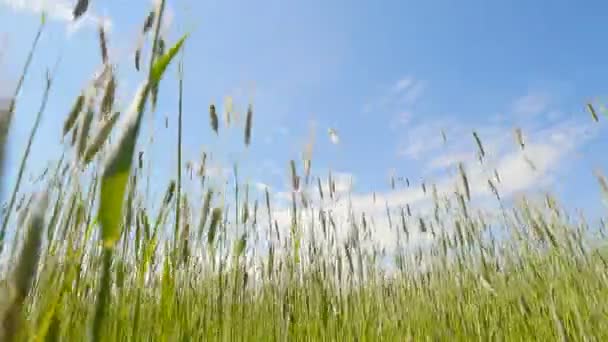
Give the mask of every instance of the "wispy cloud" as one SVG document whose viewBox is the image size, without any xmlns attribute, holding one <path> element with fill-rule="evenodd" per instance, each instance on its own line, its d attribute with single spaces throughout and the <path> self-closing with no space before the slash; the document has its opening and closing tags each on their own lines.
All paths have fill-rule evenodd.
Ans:
<svg viewBox="0 0 608 342">
<path fill-rule="evenodd" d="M 501 182 L 494 182 L 503 199 L 508 199 L 521 192 L 532 190 L 540 186 L 550 186 L 555 179 L 552 174 L 558 171 L 568 157 L 586 142 L 585 131 L 588 125 L 577 122 L 564 122 L 537 132 L 538 136 L 527 145 L 524 151 L 518 150 L 513 143 L 513 149 L 504 148 L 502 152 L 488 159 L 483 165 L 471 160 L 466 165 L 471 195 L 474 202 L 494 196 L 488 184 L 488 179 L 493 179 L 495 169 L 500 174 Z M 389 230 L 386 214 L 386 203 L 392 208 L 399 208 L 408 205 L 417 213 L 431 212 L 432 204 L 431 186 L 435 186 L 439 196 L 449 196 L 457 189 L 462 189 L 460 178 L 455 172 L 449 172 L 427 183 L 426 194 L 419 185 L 387 192 L 355 194 L 350 196 L 351 202 L 350 209 L 344 204 L 333 209 L 338 216 L 346 217 L 349 209 L 354 210 L 359 215 L 364 212 L 368 217 L 376 219 L 375 238 L 378 243 L 389 249 L 395 246 L 395 232 Z M 454 168 L 453 162 L 468 157 L 468 155 L 454 155 L 452 159 L 445 162 Z M 428 238 L 425 234 L 411 237 L 417 243 Z M 527 160 L 533 161 L 533 168 Z M 563 139 L 566 135 L 573 139 Z M 485 200 L 480 203 L 489 203 Z"/>
<path fill-rule="evenodd" d="M 413 117 L 413 112 L 409 111 L 403 111 L 397 115 L 397 123 L 402 125 L 406 125 L 410 123 Z"/>
<path fill-rule="evenodd" d="M 346 172 L 333 172 L 332 177 L 333 187 L 335 192 L 338 197 L 342 197 L 352 191 L 356 183 L 356 177 L 354 174 Z M 322 183 L 322 186 L 327 192 L 330 186 L 329 179 L 325 179 Z"/>
<path fill-rule="evenodd" d="M 397 155 L 415 160 L 429 160 L 427 167 L 432 170 L 436 168 L 453 164 L 454 156 L 475 156 L 475 147 L 473 143 L 472 131 L 476 130 L 480 133 L 486 149 L 494 153 L 499 153 L 512 142 L 512 130 L 517 126 L 532 134 L 540 129 L 549 125 L 559 125 L 564 119 L 557 110 L 551 110 L 552 97 L 549 92 L 535 91 L 515 99 L 504 111 L 509 115 L 504 115 L 476 120 L 468 120 L 456 119 L 450 116 L 428 116 L 430 119 L 414 120 L 408 126 L 407 134 L 402 137 L 397 147 Z M 447 135 L 447 143 L 443 142 L 442 131 Z"/>
<path fill-rule="evenodd" d="M 415 81 L 414 79 L 410 77 L 405 77 L 405 78 L 398 80 L 393 87 L 393 93 L 397 94 L 401 93 L 405 91 L 416 82 Z"/>
<path fill-rule="evenodd" d="M 419 81 L 414 84 L 404 93 L 402 98 L 405 105 L 413 105 L 421 98 L 425 91 L 427 87 L 427 82 L 423 81 Z"/>
<path fill-rule="evenodd" d="M 366 103 L 363 108 L 364 113 L 380 112 L 392 114 L 392 115 L 409 111 L 410 107 L 416 104 L 418 100 L 422 97 L 428 85 L 426 81 L 420 80 L 407 76 L 398 80 L 390 86 L 385 86 L 381 93 Z"/>
<path fill-rule="evenodd" d="M 72 1 L 64 0 L 0 0 L 0 4 L 8 7 L 15 11 L 42 15 L 44 12 L 49 19 L 68 23 L 68 32 L 74 32 L 83 27 L 97 26 L 101 23 L 109 30 L 111 27 L 111 22 L 109 18 L 105 18 L 96 14 L 90 9 L 80 18 L 76 21 L 73 20 L 73 9 L 74 5 Z"/>
<path fill-rule="evenodd" d="M 232 175 L 232 170 L 231 168 L 222 166 L 220 163 L 215 163 L 207 166 L 205 170 L 205 175 L 210 178 L 215 180 L 219 180 L 222 183 L 228 180 L 229 180 Z"/>
<path fill-rule="evenodd" d="M 418 121 L 417 123 L 408 125 L 407 135 L 404 135 L 400 141 L 397 153 L 400 156 L 416 160 L 421 158 L 431 152 L 436 153 L 443 146 L 443 141 L 440 132 L 448 127 L 452 128 L 452 131 L 457 130 L 459 132 L 453 132 L 454 136 L 460 134 L 461 127 L 450 119 L 444 118 L 437 118 L 437 119 Z"/>
<path fill-rule="evenodd" d="M 271 188 L 268 184 L 261 182 L 256 182 L 255 181 L 254 186 L 258 191 L 263 191 L 270 190 Z"/>
<path fill-rule="evenodd" d="M 473 151 L 467 152 L 460 152 L 448 153 L 442 154 L 432 159 L 428 162 L 427 167 L 430 170 L 444 169 L 455 166 L 460 162 L 469 162 L 475 159 L 475 155 Z"/>
<path fill-rule="evenodd" d="M 409 125 L 401 153 L 410 158 L 418 159 L 424 171 L 433 173 L 425 175 L 426 193 L 418 183 L 397 190 L 358 193 L 355 186 L 352 192 L 348 179 L 355 176 L 346 173 L 341 182 L 343 194 L 338 202 L 326 199 L 321 201 L 311 193 L 307 195 L 317 203 L 300 215 L 316 215 L 315 210 L 331 211 L 339 226 L 339 238 L 347 238 L 351 225 L 349 221 L 353 212 L 355 218 L 360 218 L 363 212 L 373 226 L 373 242 L 382 248 L 390 250 L 396 246 L 396 231 L 390 229 L 386 212 L 387 204 L 392 212 L 409 205 L 415 216 L 408 218 L 407 225 L 417 226 L 417 216 L 431 214 L 433 206 L 433 187 L 438 196 L 452 197 L 454 191 L 462 190 L 462 181 L 456 169 L 458 163 L 463 162 L 468 176 L 473 206 L 491 211 L 499 205 L 490 199 L 495 196 L 487 181 L 491 179 L 503 200 L 513 199 L 521 193 L 550 188 L 558 178 L 559 172 L 570 158 L 597 133 L 597 127 L 581 118 L 553 117 L 548 109 L 550 105 L 549 94 L 543 96 L 528 96 L 515 100 L 507 109 L 519 114 L 530 113 L 530 117 L 525 120 L 518 119 L 511 115 L 500 121 L 485 119 L 463 121 L 445 117 L 432 117 L 416 121 Z M 517 122 L 527 138 L 523 151 L 515 140 L 513 130 Z M 413 229 L 410 239 L 412 244 L 429 243 L 432 238 Z M 481 138 L 485 153 L 483 164 L 477 158 L 478 148 L 472 134 L 474 129 Z M 413 81 L 405 79 L 396 83 L 392 88 L 393 92 L 410 90 Z M 278 221 L 288 227 L 290 215 L 289 210 L 285 209 L 277 214 Z M 442 130 L 446 131 L 447 141 L 443 141 Z M 499 174 L 500 182 L 495 179 L 495 171 Z"/>
<path fill-rule="evenodd" d="M 532 115 L 543 114 L 548 108 L 551 101 L 551 97 L 547 93 L 539 92 L 531 92 L 515 100 L 512 106 L 511 112 L 516 115 Z"/>
</svg>

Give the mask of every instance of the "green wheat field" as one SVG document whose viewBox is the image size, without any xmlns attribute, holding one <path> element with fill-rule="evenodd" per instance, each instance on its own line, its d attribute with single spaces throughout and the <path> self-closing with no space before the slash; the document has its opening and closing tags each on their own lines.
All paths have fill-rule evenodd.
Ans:
<svg viewBox="0 0 608 342">
<path fill-rule="evenodd" d="M 74 96 L 73 108 L 66 108 L 62 135 L 66 146 L 64 157 L 44 172 L 42 191 L 21 196 L 21 178 L 27 168 L 29 144 L 19 165 L 3 165 L 12 116 L 21 101 L 29 101 L 19 93 L 46 22 L 43 17 L 15 94 L 0 120 L 0 167 L 20 168 L 14 188 L 0 188 L 5 207 L 0 234 L 0 341 L 17 341 L 463 341 L 608 341 L 608 277 L 605 221 L 592 221 L 561 206 L 556 198 L 547 193 L 543 201 L 520 200 L 502 207 L 491 215 L 476 208 L 471 202 L 468 176 L 462 163 L 458 169 L 460 185 L 449 195 L 437 195 L 433 184 L 422 185 L 435 204 L 430 212 L 418 212 L 408 207 L 387 207 L 386 214 L 398 248 L 393 251 L 381 250 L 373 241 L 374 225 L 369 215 L 351 210 L 346 217 L 337 215 L 322 203 L 349 205 L 347 197 L 337 196 L 333 175 L 315 176 L 311 159 L 288 160 L 292 189 L 288 220 L 279 220 L 268 190 L 255 194 L 237 178 L 239 165 L 234 165 L 234 181 L 220 187 L 209 179 L 205 167 L 205 154 L 194 171 L 182 161 L 182 109 L 182 77 L 187 70 L 179 56 L 188 43 L 188 34 L 176 41 L 167 41 L 159 34 L 165 3 L 161 0 L 148 16 L 142 16 L 143 33 L 153 42 L 147 55 L 138 49 L 135 64 L 142 69 L 140 88 L 127 108 L 117 108 L 114 99 L 120 83 L 109 62 L 103 27 L 98 34 L 105 68 L 92 85 Z M 177 139 L 167 153 L 178 151 L 174 178 L 153 181 L 166 189 L 163 198 L 149 208 L 145 186 L 147 174 L 139 152 L 146 149 L 140 138 L 160 96 L 159 86 L 169 66 L 181 75 L 174 92 L 179 93 Z M 255 135 L 255 112 L 251 104 L 240 122 L 242 144 L 248 148 Z M 222 134 L 223 123 L 214 104 L 200 103 L 210 119 L 202 134 Z M 29 140 L 33 140 L 55 76 L 51 72 Z M 182 177 L 197 178 L 202 196 L 192 196 Z M 601 172 L 590 174 L 607 197 L 608 184 Z M 514 145 L 525 150 L 520 131 L 515 129 Z M 429 243 L 417 244 L 410 241 L 411 235 L 426 236 Z M 484 156 L 483 143 L 474 132 L 471 140 Z M 487 181 L 499 204 L 501 199 L 494 180 Z M 593 105 L 581 104 L 592 114 L 590 119 L 599 120 Z"/>
</svg>

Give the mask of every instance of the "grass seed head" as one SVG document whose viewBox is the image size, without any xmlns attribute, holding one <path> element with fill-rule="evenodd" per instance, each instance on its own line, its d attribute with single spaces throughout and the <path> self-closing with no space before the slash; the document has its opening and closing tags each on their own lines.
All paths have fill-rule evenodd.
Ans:
<svg viewBox="0 0 608 342">
<path fill-rule="evenodd" d="M 222 217 L 222 209 L 220 208 L 214 208 L 212 212 L 210 225 L 208 233 L 208 245 L 212 245 L 215 239 L 215 238 L 217 231 L 218 226 Z"/>
<path fill-rule="evenodd" d="M 484 160 L 483 159 L 485 156 L 485 151 L 483 146 L 481 140 L 478 135 L 477 132 L 473 131 L 473 135 L 479 150 L 480 159 Z"/>
<path fill-rule="evenodd" d="M 116 86 L 116 80 L 113 72 L 110 76 L 105 88 L 104 93 L 100 107 L 100 114 L 102 117 L 109 114 L 113 108 L 115 98 Z"/>
<path fill-rule="evenodd" d="M 209 110 L 210 117 L 210 121 L 211 127 L 216 134 L 218 134 L 218 130 L 219 126 L 218 118 L 215 106 L 214 104 L 211 104 Z"/>
<path fill-rule="evenodd" d="M 79 18 L 83 15 L 84 15 L 88 8 L 89 4 L 89 0 L 78 0 L 74 8 L 72 13 L 73 15 L 73 20 L 77 20 Z"/>
<path fill-rule="evenodd" d="M 526 155 L 523 158 L 526 163 L 532 171 L 536 171 L 537 170 L 536 166 L 532 160 Z"/>
<path fill-rule="evenodd" d="M 87 145 L 90 128 L 93 120 L 94 114 L 93 110 L 90 108 L 82 118 L 82 120 L 79 131 L 77 144 L 76 148 L 78 157 L 80 159 L 84 156 L 86 145 Z"/>
<path fill-rule="evenodd" d="M 134 59 L 135 63 L 135 67 L 137 71 L 140 71 L 141 57 L 141 47 L 138 47 L 135 52 Z"/>
<path fill-rule="evenodd" d="M 169 184 L 166 190 L 165 195 L 163 199 L 163 205 L 164 207 L 168 207 L 170 204 L 175 193 L 176 187 L 176 183 L 173 179 Z"/>
<path fill-rule="evenodd" d="M 427 231 L 426 223 L 422 217 L 419 217 L 419 224 L 420 232 L 422 233 L 426 233 Z"/>
<path fill-rule="evenodd" d="M 197 175 L 200 177 L 204 177 L 206 174 L 206 173 L 207 153 L 203 151 L 202 153 L 201 160 L 199 167 L 197 171 Z"/>
<path fill-rule="evenodd" d="M 466 198 L 470 201 L 471 197 L 469 184 L 464 167 L 464 165 L 463 163 L 459 163 L 459 167 L 458 165 L 460 176 L 461 176 L 461 180 L 463 184 L 463 187 L 465 191 Z"/>
<path fill-rule="evenodd" d="M 497 182 L 500 183 L 501 181 L 501 179 L 497 169 L 494 169 L 494 175 Z"/>
<path fill-rule="evenodd" d="M 227 95 L 224 99 L 224 115 L 225 123 L 227 127 L 230 126 L 232 113 L 233 113 L 233 102 L 232 97 L 228 96 Z"/>
<path fill-rule="evenodd" d="M 587 108 L 591 115 L 593 120 L 596 122 L 599 122 L 599 118 L 595 109 L 591 103 L 588 103 L 587 106 Z"/>
<path fill-rule="evenodd" d="M 321 200 L 325 199 L 324 198 L 324 194 L 323 191 L 320 177 L 317 177 L 318 183 L 317 181 L 318 192 Z"/>
<path fill-rule="evenodd" d="M 145 33 L 149 32 L 152 27 L 154 23 L 155 17 L 155 11 L 150 11 L 144 22 L 142 30 L 142 33 L 146 34 Z"/>
<path fill-rule="evenodd" d="M 246 119 L 245 132 L 245 145 L 248 146 L 250 145 L 252 127 L 252 123 L 253 111 L 251 103 L 248 107 Z"/>
<path fill-rule="evenodd" d="M 491 190 L 500 202 L 500 196 L 498 191 L 496 187 L 490 178 L 489 180 L 488 178 L 488 184 Z"/>
<path fill-rule="evenodd" d="M 203 204 L 201 212 L 201 217 L 199 223 L 199 239 L 201 238 L 210 212 L 211 204 L 213 196 L 213 191 L 210 187 L 206 193 L 203 202 Z"/>
<path fill-rule="evenodd" d="M 77 120 L 79 115 L 82 111 L 85 101 L 85 94 L 80 94 L 73 105 L 71 110 L 68 116 L 64 122 L 63 129 L 63 136 L 65 136 L 74 126 Z"/>
<path fill-rule="evenodd" d="M 104 25 L 100 24 L 98 29 L 100 48 L 103 63 L 108 63 L 108 59 L 109 59 L 108 55 L 107 40 Z"/>
<path fill-rule="evenodd" d="M 517 144 L 519 145 L 522 150 L 523 150 L 525 146 L 523 136 L 522 130 L 520 128 L 516 128 L 515 131 L 515 136 Z"/>
<path fill-rule="evenodd" d="M 107 85 L 107 83 L 113 74 L 113 67 L 109 64 L 103 64 L 99 70 L 95 73 L 91 81 L 90 86 L 87 90 L 87 96 L 89 101 L 94 101 L 97 97 L 98 92 Z"/>
<path fill-rule="evenodd" d="M 84 160 L 85 164 L 89 164 L 107 140 L 114 126 L 118 120 L 120 113 L 116 112 L 111 115 L 104 118 L 97 132 L 91 140 L 86 149 L 84 155 Z"/>
<path fill-rule="evenodd" d="M 294 191 L 298 191 L 299 187 L 299 183 L 296 169 L 296 165 L 294 160 L 291 160 L 290 163 L 291 176 L 292 190 Z"/>
<path fill-rule="evenodd" d="M 340 141 L 340 139 L 336 130 L 332 128 L 329 128 L 328 131 L 329 136 L 330 140 L 333 144 L 338 144 Z"/>
</svg>

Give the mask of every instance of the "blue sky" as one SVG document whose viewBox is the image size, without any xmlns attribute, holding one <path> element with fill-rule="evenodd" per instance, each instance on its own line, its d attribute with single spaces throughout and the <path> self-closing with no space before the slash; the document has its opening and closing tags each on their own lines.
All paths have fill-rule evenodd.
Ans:
<svg viewBox="0 0 608 342">
<path fill-rule="evenodd" d="M 293 1 L 169 0 L 170 24 L 166 31 L 170 41 L 175 41 L 181 33 L 192 31 L 185 50 L 184 142 L 186 160 L 197 159 L 203 146 L 214 153 L 214 166 L 221 170 L 238 161 L 245 180 L 268 184 L 279 194 L 287 189 L 289 159 L 300 160 L 314 125 L 313 173 L 324 175 L 332 168 L 344 185 L 351 176 L 354 182 L 355 203 L 367 211 L 372 190 L 396 204 L 424 202 L 418 188 L 389 191 L 389 174 L 407 177 L 416 182 L 444 184 L 447 192 L 457 161 L 466 161 L 470 172 L 479 176 L 478 196 L 487 196 L 486 179 L 496 166 L 504 180 L 499 186 L 507 196 L 537 189 L 555 190 L 569 206 L 584 207 L 594 216 L 603 210 L 593 169 L 608 170 L 606 115 L 595 125 L 583 106 L 591 100 L 599 106 L 608 93 L 608 71 L 606 67 L 605 20 L 608 4 L 604 1 L 513 1 Z M 127 107 L 135 87 L 144 76 L 134 72 L 132 55 L 142 22 L 150 6 L 150 1 L 92 1 L 88 15 L 77 26 L 68 23 L 71 1 L 33 0 L 0 0 L 0 42 L 9 47 L 0 57 L 0 81 L 15 81 L 38 25 L 40 7 L 48 8 L 50 20 L 21 96 L 11 140 L 8 180 L 12 181 L 43 89 L 44 70 L 62 57 L 57 78 L 34 148 L 30 165 L 41 170 L 49 159 L 57 159 L 61 154 L 60 128 L 74 98 L 101 64 L 95 20 L 103 16 L 111 21 L 109 37 L 111 58 L 119 64 L 121 104 Z M 174 68 L 164 80 L 155 127 L 153 180 L 174 178 L 177 77 Z M 225 95 L 231 95 L 241 110 L 252 98 L 255 110 L 252 148 L 243 150 L 241 127 L 215 138 L 208 125 L 208 106 L 212 101 L 220 108 Z M 537 164 L 537 171 L 530 170 L 513 140 L 513 127 L 522 127 L 527 142 L 525 154 Z M 472 129 L 478 131 L 490 156 L 484 168 L 476 162 Z M 332 145 L 326 130 L 336 128 L 341 142 Z M 443 145 L 440 130 L 445 130 L 449 142 Z M 163 182 L 156 187 L 157 195 L 165 187 Z M 165 116 L 169 118 L 169 130 L 164 129 Z"/>
</svg>

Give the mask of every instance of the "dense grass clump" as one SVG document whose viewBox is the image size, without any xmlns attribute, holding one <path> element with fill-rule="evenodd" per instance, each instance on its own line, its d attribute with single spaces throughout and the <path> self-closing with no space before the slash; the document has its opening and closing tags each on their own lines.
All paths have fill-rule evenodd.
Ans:
<svg viewBox="0 0 608 342">
<path fill-rule="evenodd" d="M 386 205 L 386 222 L 395 242 L 390 251 L 376 241 L 377 222 L 367 213 L 348 210 L 348 199 L 337 195 L 335 179 L 316 176 L 312 167 L 312 152 L 306 150 L 302 171 L 295 160 L 290 161 L 291 201 L 289 208 L 274 207 L 268 189 L 258 195 L 250 194 L 249 185 L 240 183 L 234 166 L 234 186 L 218 186 L 206 172 L 206 153 L 197 167 L 182 164 L 182 106 L 184 64 L 179 55 L 188 36 L 170 44 L 160 33 L 165 1 L 161 1 L 143 20 L 142 36 L 153 40 L 147 72 L 129 108 L 115 108 L 114 99 L 120 85 L 107 50 L 104 30 L 100 29 L 103 70 L 91 85 L 75 96 L 73 108 L 66 108 L 66 122 L 58 136 L 74 135 L 62 158 L 44 177 L 45 190 L 22 201 L 17 219 L 11 219 L 30 147 L 26 148 L 16 185 L 9 198 L 0 233 L 0 255 L 4 256 L 0 277 L 0 341 L 34 340 L 39 341 L 184 341 L 231 340 L 264 341 L 323 340 L 356 341 L 482 340 L 595 341 L 608 340 L 608 282 L 605 222 L 590 226 L 583 218 L 574 218 L 548 193 L 543 204 L 524 199 L 513 204 L 503 203 L 495 183 L 501 178 L 486 180 L 499 205 L 492 215 L 472 205 L 470 183 L 464 163 L 458 164 L 458 183 L 454 191 L 438 192 L 433 184 L 421 184 L 425 193 L 433 200 L 430 212 Z M 162 201 L 151 208 L 143 186 L 146 176 L 140 151 L 134 164 L 143 117 L 153 114 L 160 83 L 168 66 L 179 63 L 179 94 L 176 179 L 153 180 L 167 187 Z M 232 99 L 225 112 L 227 125 L 243 124 L 243 144 L 249 148 L 254 138 L 255 114 L 251 103 L 241 124 L 232 115 Z M 21 81 L 8 109 L 0 111 L 0 166 L 19 90 Z M 202 104 L 200 108 L 209 108 L 210 128 L 206 134 L 222 134 L 215 104 Z M 200 179 L 200 200 L 182 184 L 182 172 Z M 34 136 L 52 86 L 51 75 L 29 140 Z M 472 133 L 482 164 L 487 155 L 479 134 Z M 25 76 L 44 25 L 44 20 L 23 71 Z M 79 1 L 74 17 L 84 14 L 89 1 Z M 521 130 L 515 129 L 517 147 L 526 150 Z M 138 70 L 146 65 L 139 48 L 135 58 Z M 597 174 L 601 188 L 608 196 L 608 185 L 603 175 Z M 337 143 L 337 133 L 331 129 L 331 140 Z"/>
</svg>

